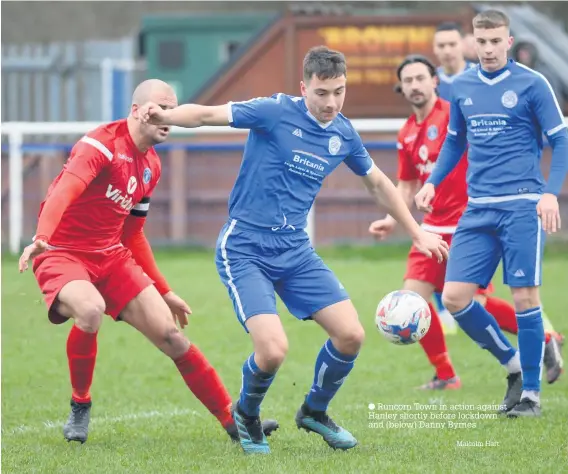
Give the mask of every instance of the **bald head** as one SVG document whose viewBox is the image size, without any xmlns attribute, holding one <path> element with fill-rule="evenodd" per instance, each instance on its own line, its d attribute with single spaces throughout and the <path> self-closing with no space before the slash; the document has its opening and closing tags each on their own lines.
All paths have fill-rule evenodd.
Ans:
<svg viewBox="0 0 568 474">
<path fill-rule="evenodd" d="M 142 105 L 148 102 L 154 102 L 161 105 L 160 102 L 166 100 L 166 104 L 171 106 L 172 97 L 175 101 L 177 106 L 177 100 L 175 92 L 171 86 L 165 82 L 158 79 L 150 79 L 144 81 L 137 86 L 132 97 L 132 105 Z"/>
<path fill-rule="evenodd" d="M 157 79 L 149 79 L 139 84 L 136 88 L 132 96 L 132 101 L 131 110 L 128 118 L 130 131 L 133 135 L 136 143 L 141 143 L 142 149 L 147 149 L 148 146 L 153 146 L 166 140 L 169 134 L 170 127 L 166 126 L 159 126 L 151 124 L 142 124 L 138 119 L 138 111 L 140 107 L 149 102 L 157 105 L 165 110 L 174 108 L 178 106 L 178 101 L 174 89 L 165 82 Z"/>
</svg>

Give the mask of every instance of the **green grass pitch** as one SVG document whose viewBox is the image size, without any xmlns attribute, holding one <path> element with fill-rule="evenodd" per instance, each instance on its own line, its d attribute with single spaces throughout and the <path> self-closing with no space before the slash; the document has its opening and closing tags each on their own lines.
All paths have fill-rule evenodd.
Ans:
<svg viewBox="0 0 568 474">
<path fill-rule="evenodd" d="M 458 419 L 459 414 L 494 413 L 477 407 L 482 404 L 499 404 L 504 393 L 506 373 L 487 352 L 481 350 L 462 333 L 448 337 L 449 350 L 464 387 L 460 391 L 428 393 L 414 389 L 433 375 L 419 345 L 401 347 L 388 344 L 374 328 L 374 310 L 381 296 L 400 286 L 404 270 L 404 257 L 400 252 L 378 258 L 371 251 L 354 256 L 335 251 L 323 256 L 351 294 L 367 332 L 366 343 L 351 375 L 331 405 L 330 414 L 357 437 L 360 445 L 348 452 L 332 451 L 318 436 L 296 430 L 293 417 L 311 383 L 314 360 L 326 336 L 316 324 L 298 322 L 282 307 L 281 315 L 290 340 L 290 352 L 264 402 L 262 415 L 278 419 L 282 428 L 270 439 L 271 457 L 245 457 L 239 446 L 232 444 L 216 422 L 186 388 L 172 362 L 129 326 L 105 318 L 99 336 L 99 353 L 94 379 L 92 421 L 89 441 L 84 445 L 65 443 L 60 428 L 68 413 L 70 393 L 65 344 L 70 325 L 55 327 L 48 323 L 41 296 L 31 273 L 18 275 L 14 259 L 5 259 L 2 265 L 2 465 L 3 473 L 180 473 L 184 472 L 225 473 L 266 473 L 457 472 L 562 472 L 568 464 L 568 378 L 566 373 L 555 385 L 543 385 L 543 415 L 541 419 Z M 242 362 L 251 353 L 251 344 L 234 315 L 228 295 L 217 276 L 212 253 L 159 253 L 158 262 L 174 289 L 188 301 L 194 311 L 187 332 L 220 373 L 235 398 L 240 388 Z M 568 260 L 554 254 L 545 260 L 543 302 L 558 331 L 568 332 L 567 305 Z M 390 411 L 400 421 L 401 413 L 429 416 L 429 408 L 460 423 L 470 423 L 469 427 L 427 426 L 387 427 L 387 420 L 370 419 L 370 404 L 411 405 Z M 498 294 L 509 297 L 498 276 L 495 280 Z M 375 409 L 376 416 L 384 416 L 388 411 Z M 483 446 L 459 446 L 478 442 Z M 469 405 L 458 411 L 456 404 Z"/>
</svg>

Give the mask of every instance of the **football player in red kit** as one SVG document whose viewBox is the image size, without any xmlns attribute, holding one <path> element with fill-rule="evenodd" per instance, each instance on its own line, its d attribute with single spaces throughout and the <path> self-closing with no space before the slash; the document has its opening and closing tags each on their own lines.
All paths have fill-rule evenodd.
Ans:
<svg viewBox="0 0 568 474">
<path fill-rule="evenodd" d="M 173 292 L 158 268 L 143 229 L 152 194 L 160 178 L 161 168 L 160 160 L 153 146 L 168 139 L 169 127 L 143 124 L 136 119 L 138 106 L 152 100 L 165 109 L 177 106 L 177 97 L 169 85 L 159 80 L 147 80 L 138 86 L 133 95 L 131 112 L 128 118 L 104 125 L 87 134 L 76 143 L 67 162 L 48 190 L 47 197 L 41 205 L 36 235 L 32 244 L 25 248 L 19 262 L 20 273 L 28 268 L 28 260 L 33 259 L 33 271 L 46 302 L 50 321 L 56 325 L 73 318 L 74 323 L 67 339 L 67 351 L 72 391 L 71 412 L 63 430 L 65 439 L 83 442 L 87 441 L 91 404 L 91 388 L 97 352 L 97 335 L 104 313 L 129 324 L 142 333 L 174 362 L 189 389 L 219 421 L 234 441 L 239 439 L 231 410 L 231 398 L 217 373 L 197 347 L 177 328 L 176 319 L 182 328 L 188 324 L 189 306 Z M 264 427 L 270 432 L 278 426 L 271 421 Z"/>
<path fill-rule="evenodd" d="M 408 205 L 412 206 L 415 194 L 430 175 L 446 136 L 449 117 L 449 103 L 438 97 L 436 93 L 437 80 L 435 67 L 427 58 L 417 55 L 407 56 L 398 68 L 397 75 L 400 82 L 400 92 L 411 105 L 414 113 L 410 116 L 399 133 L 397 146 L 399 159 L 398 186 Z M 459 219 L 467 206 L 467 187 L 466 182 L 467 158 L 465 154 L 450 176 L 438 188 L 431 212 L 426 214 L 422 226 L 425 230 L 439 234 L 450 244 Z M 436 371 L 434 378 L 420 388 L 426 389 L 456 389 L 462 386 L 450 360 L 440 320 L 433 305 L 429 304 L 432 315 L 431 327 L 420 343 Z M 415 291 L 427 301 L 431 299 L 433 292 L 443 290 L 446 262 L 439 263 L 435 260 L 427 258 L 411 247 L 407 263 L 407 269 L 404 279 L 404 289 Z M 518 333 L 515 311 L 512 305 L 506 301 L 492 296 L 493 288 L 491 283 L 487 289 L 479 289 L 476 298 L 495 318 L 501 328 L 513 334 Z M 397 222 L 390 216 L 372 223 L 368 231 L 384 240 L 393 230 Z"/>
</svg>

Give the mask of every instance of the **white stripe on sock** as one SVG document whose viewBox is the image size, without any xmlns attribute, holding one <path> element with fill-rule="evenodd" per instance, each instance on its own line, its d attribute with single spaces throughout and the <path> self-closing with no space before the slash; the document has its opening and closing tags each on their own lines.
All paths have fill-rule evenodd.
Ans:
<svg viewBox="0 0 568 474">
<path fill-rule="evenodd" d="M 542 313 L 542 308 L 540 307 L 538 307 L 533 310 L 527 313 L 523 312 L 524 313 L 516 313 L 516 317 L 519 318 L 527 317 L 528 316 L 532 316 L 539 313 L 539 312 Z"/>
<path fill-rule="evenodd" d="M 465 308 L 455 313 L 451 313 L 454 318 L 458 318 L 469 311 L 471 309 L 475 302 L 475 300 L 472 300 Z"/>
<path fill-rule="evenodd" d="M 322 362 L 322 366 L 321 366 L 319 371 L 318 372 L 317 382 L 316 384 L 319 388 L 323 388 L 323 385 L 325 373 L 328 367 L 328 365 L 324 362 Z"/>
<path fill-rule="evenodd" d="M 497 346 L 500 350 L 504 351 L 508 351 L 509 347 L 499 338 L 493 326 L 489 325 L 485 328 L 490 335 Z"/>
</svg>

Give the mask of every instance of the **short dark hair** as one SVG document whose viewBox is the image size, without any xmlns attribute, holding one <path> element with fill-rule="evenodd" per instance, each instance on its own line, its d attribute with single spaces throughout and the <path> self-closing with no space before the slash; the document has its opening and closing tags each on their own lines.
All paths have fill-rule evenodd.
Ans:
<svg viewBox="0 0 568 474">
<path fill-rule="evenodd" d="M 444 22 L 440 24 L 436 27 L 436 32 L 447 31 L 456 31 L 463 37 L 464 35 L 462 26 L 458 23 L 454 22 Z"/>
<path fill-rule="evenodd" d="M 485 10 L 474 17 L 472 21 L 473 28 L 484 29 L 491 29 L 498 28 L 504 26 L 508 28 L 510 25 L 510 20 L 506 14 L 498 10 Z"/>
<path fill-rule="evenodd" d="M 345 57 L 341 52 L 330 49 L 324 46 L 318 46 L 310 49 L 304 58 L 303 65 L 303 77 L 305 81 L 309 81 L 315 73 L 317 78 L 323 80 L 340 77 L 346 74 L 346 62 Z"/>
</svg>

